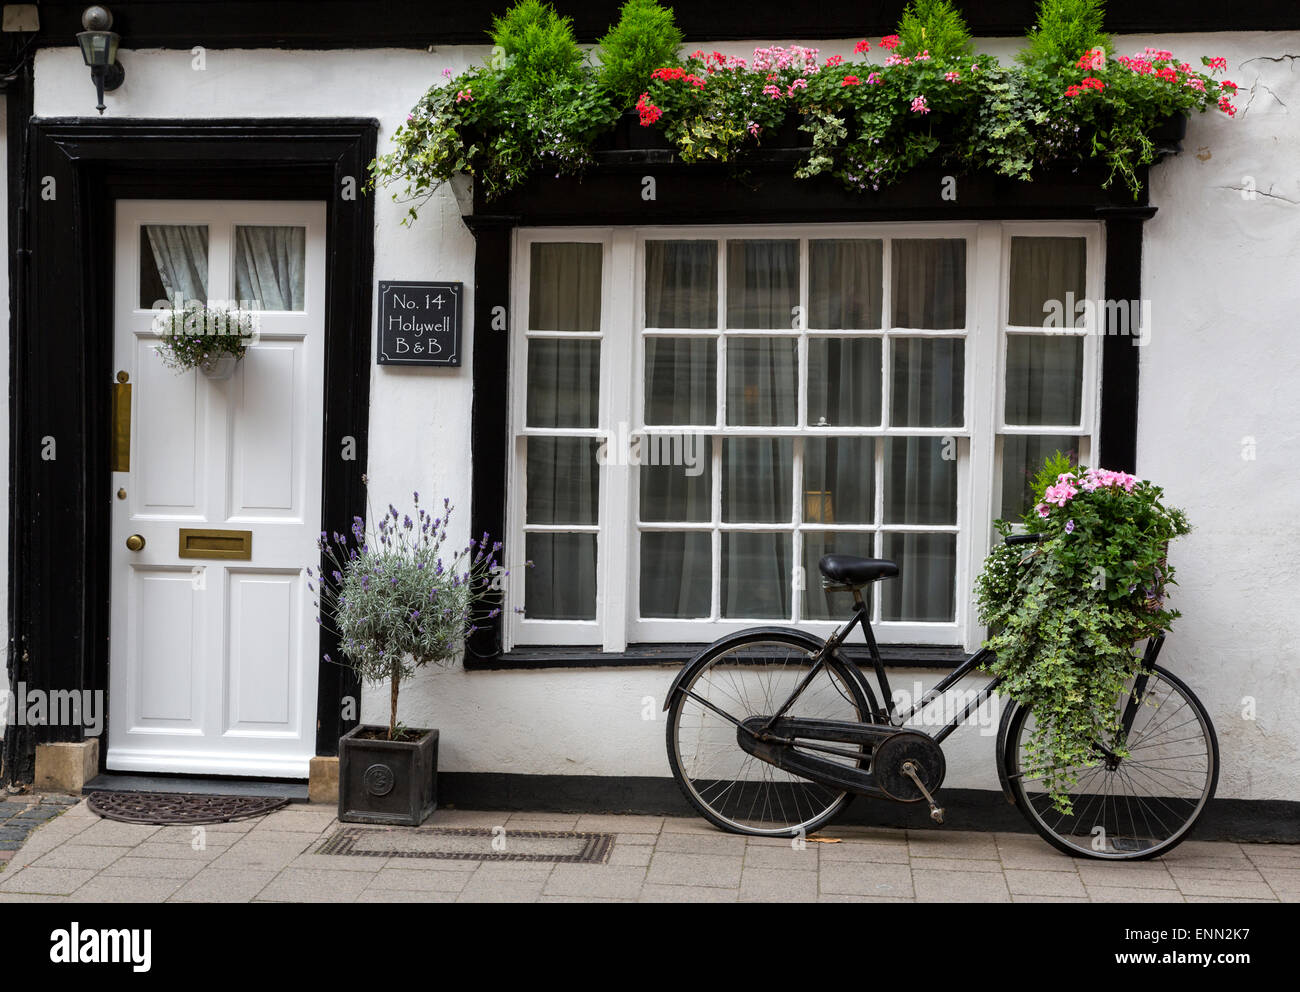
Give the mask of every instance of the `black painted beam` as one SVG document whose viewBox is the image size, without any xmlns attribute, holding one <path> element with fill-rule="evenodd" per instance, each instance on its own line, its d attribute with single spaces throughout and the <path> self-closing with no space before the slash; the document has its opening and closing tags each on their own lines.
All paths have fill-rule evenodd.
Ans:
<svg viewBox="0 0 1300 992">
<path fill-rule="evenodd" d="M 277 0 L 124 0 L 109 4 L 124 49 L 160 47 L 188 49 L 195 45 L 217 48 L 425 48 L 431 45 L 485 44 L 492 15 L 503 13 L 511 0 L 453 4 L 414 0 Z M 894 31 L 905 0 L 824 0 L 816 4 L 792 4 L 785 0 L 751 0 L 742 6 L 718 3 L 674 3 L 677 21 L 689 43 L 732 40 L 827 39 L 877 36 Z M 1261 0 L 1245 5 L 1228 5 L 1207 0 L 1134 0 L 1109 5 L 1107 28 L 1114 33 L 1148 33 L 1292 30 L 1300 28 L 1300 5 L 1290 0 Z M 975 36 L 1020 36 L 1033 23 L 1037 0 L 966 0 L 959 4 Z M 40 45 L 74 45 L 86 1 L 48 0 L 40 4 Z M 572 18 L 579 40 L 593 43 L 617 18 L 618 0 L 555 0 L 556 9 Z"/>
</svg>

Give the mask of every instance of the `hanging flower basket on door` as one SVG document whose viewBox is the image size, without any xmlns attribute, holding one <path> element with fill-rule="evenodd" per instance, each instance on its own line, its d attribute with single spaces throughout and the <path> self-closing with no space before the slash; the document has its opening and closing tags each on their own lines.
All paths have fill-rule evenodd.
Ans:
<svg viewBox="0 0 1300 992">
<path fill-rule="evenodd" d="M 154 322 L 154 329 L 162 341 L 155 349 L 166 365 L 180 373 L 196 369 L 207 378 L 215 380 L 229 379 L 257 336 L 255 316 L 247 311 L 192 302 L 183 307 L 160 311 Z"/>
</svg>

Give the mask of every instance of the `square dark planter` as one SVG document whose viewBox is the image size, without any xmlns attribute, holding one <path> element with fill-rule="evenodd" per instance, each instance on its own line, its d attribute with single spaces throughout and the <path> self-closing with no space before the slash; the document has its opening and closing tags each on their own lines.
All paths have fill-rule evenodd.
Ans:
<svg viewBox="0 0 1300 992">
<path fill-rule="evenodd" d="M 369 733 L 385 734 L 387 728 L 359 725 L 340 739 L 339 764 L 339 820 L 343 822 L 419 826 L 436 808 L 436 783 L 438 730 L 414 731 L 422 736 L 413 741 L 391 741 L 363 736 Z"/>
</svg>

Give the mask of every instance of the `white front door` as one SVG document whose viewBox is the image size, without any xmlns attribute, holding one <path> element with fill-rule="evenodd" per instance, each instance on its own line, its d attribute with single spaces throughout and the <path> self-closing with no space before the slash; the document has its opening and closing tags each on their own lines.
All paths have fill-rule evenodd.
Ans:
<svg viewBox="0 0 1300 992">
<path fill-rule="evenodd" d="M 118 201 L 116 223 L 114 372 L 131 383 L 130 470 L 112 473 L 112 566 L 108 769 L 306 778 L 315 747 L 318 629 L 304 568 L 316 562 L 321 508 L 326 204 L 300 201 Z M 154 305 L 178 297 L 256 310 L 258 337 L 229 380 L 209 379 L 199 372 L 174 373 L 155 354 Z M 127 547 L 132 536 L 144 541 L 139 551 Z"/>
</svg>

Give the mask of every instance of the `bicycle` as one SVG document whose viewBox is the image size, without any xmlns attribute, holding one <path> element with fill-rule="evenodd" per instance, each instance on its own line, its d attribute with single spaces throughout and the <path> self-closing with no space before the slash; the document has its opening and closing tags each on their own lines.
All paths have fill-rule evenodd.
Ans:
<svg viewBox="0 0 1300 992">
<path fill-rule="evenodd" d="M 819 561 L 824 589 L 853 592 L 854 615 L 824 641 L 794 627 L 758 626 L 718 639 L 683 667 L 666 698 L 668 755 L 674 778 L 693 807 L 717 828 L 758 836 L 803 836 L 824 827 L 858 795 L 906 803 L 928 802 L 931 818 L 941 825 L 945 816 L 935 797 L 947 770 L 941 743 L 995 693 L 1003 678 L 994 676 L 955 717 L 932 735 L 907 723 L 994 656 L 985 648 L 972 654 L 906 710 L 893 698 L 861 590 L 869 583 L 898 575 L 899 567 L 891 561 L 831 553 Z M 1120 737 L 1109 746 L 1095 742 L 1093 763 L 1072 769 L 1078 780 L 1069 793 L 1073 814 L 1057 810 L 1024 750 L 1035 720 L 1030 708 L 1013 703 L 1002 710 L 996 742 L 997 769 L 1003 792 L 1047 842 L 1067 855 L 1113 860 L 1142 860 L 1166 853 L 1187 837 L 1216 791 L 1219 765 L 1217 737 L 1205 707 L 1181 680 L 1156 663 L 1166 635 L 1148 640 L 1138 673 L 1118 700 Z M 883 707 L 858 664 L 840 650 L 856 625 L 862 629 Z M 1040 534 L 1007 537 L 1012 545 L 1039 540 Z"/>
</svg>

